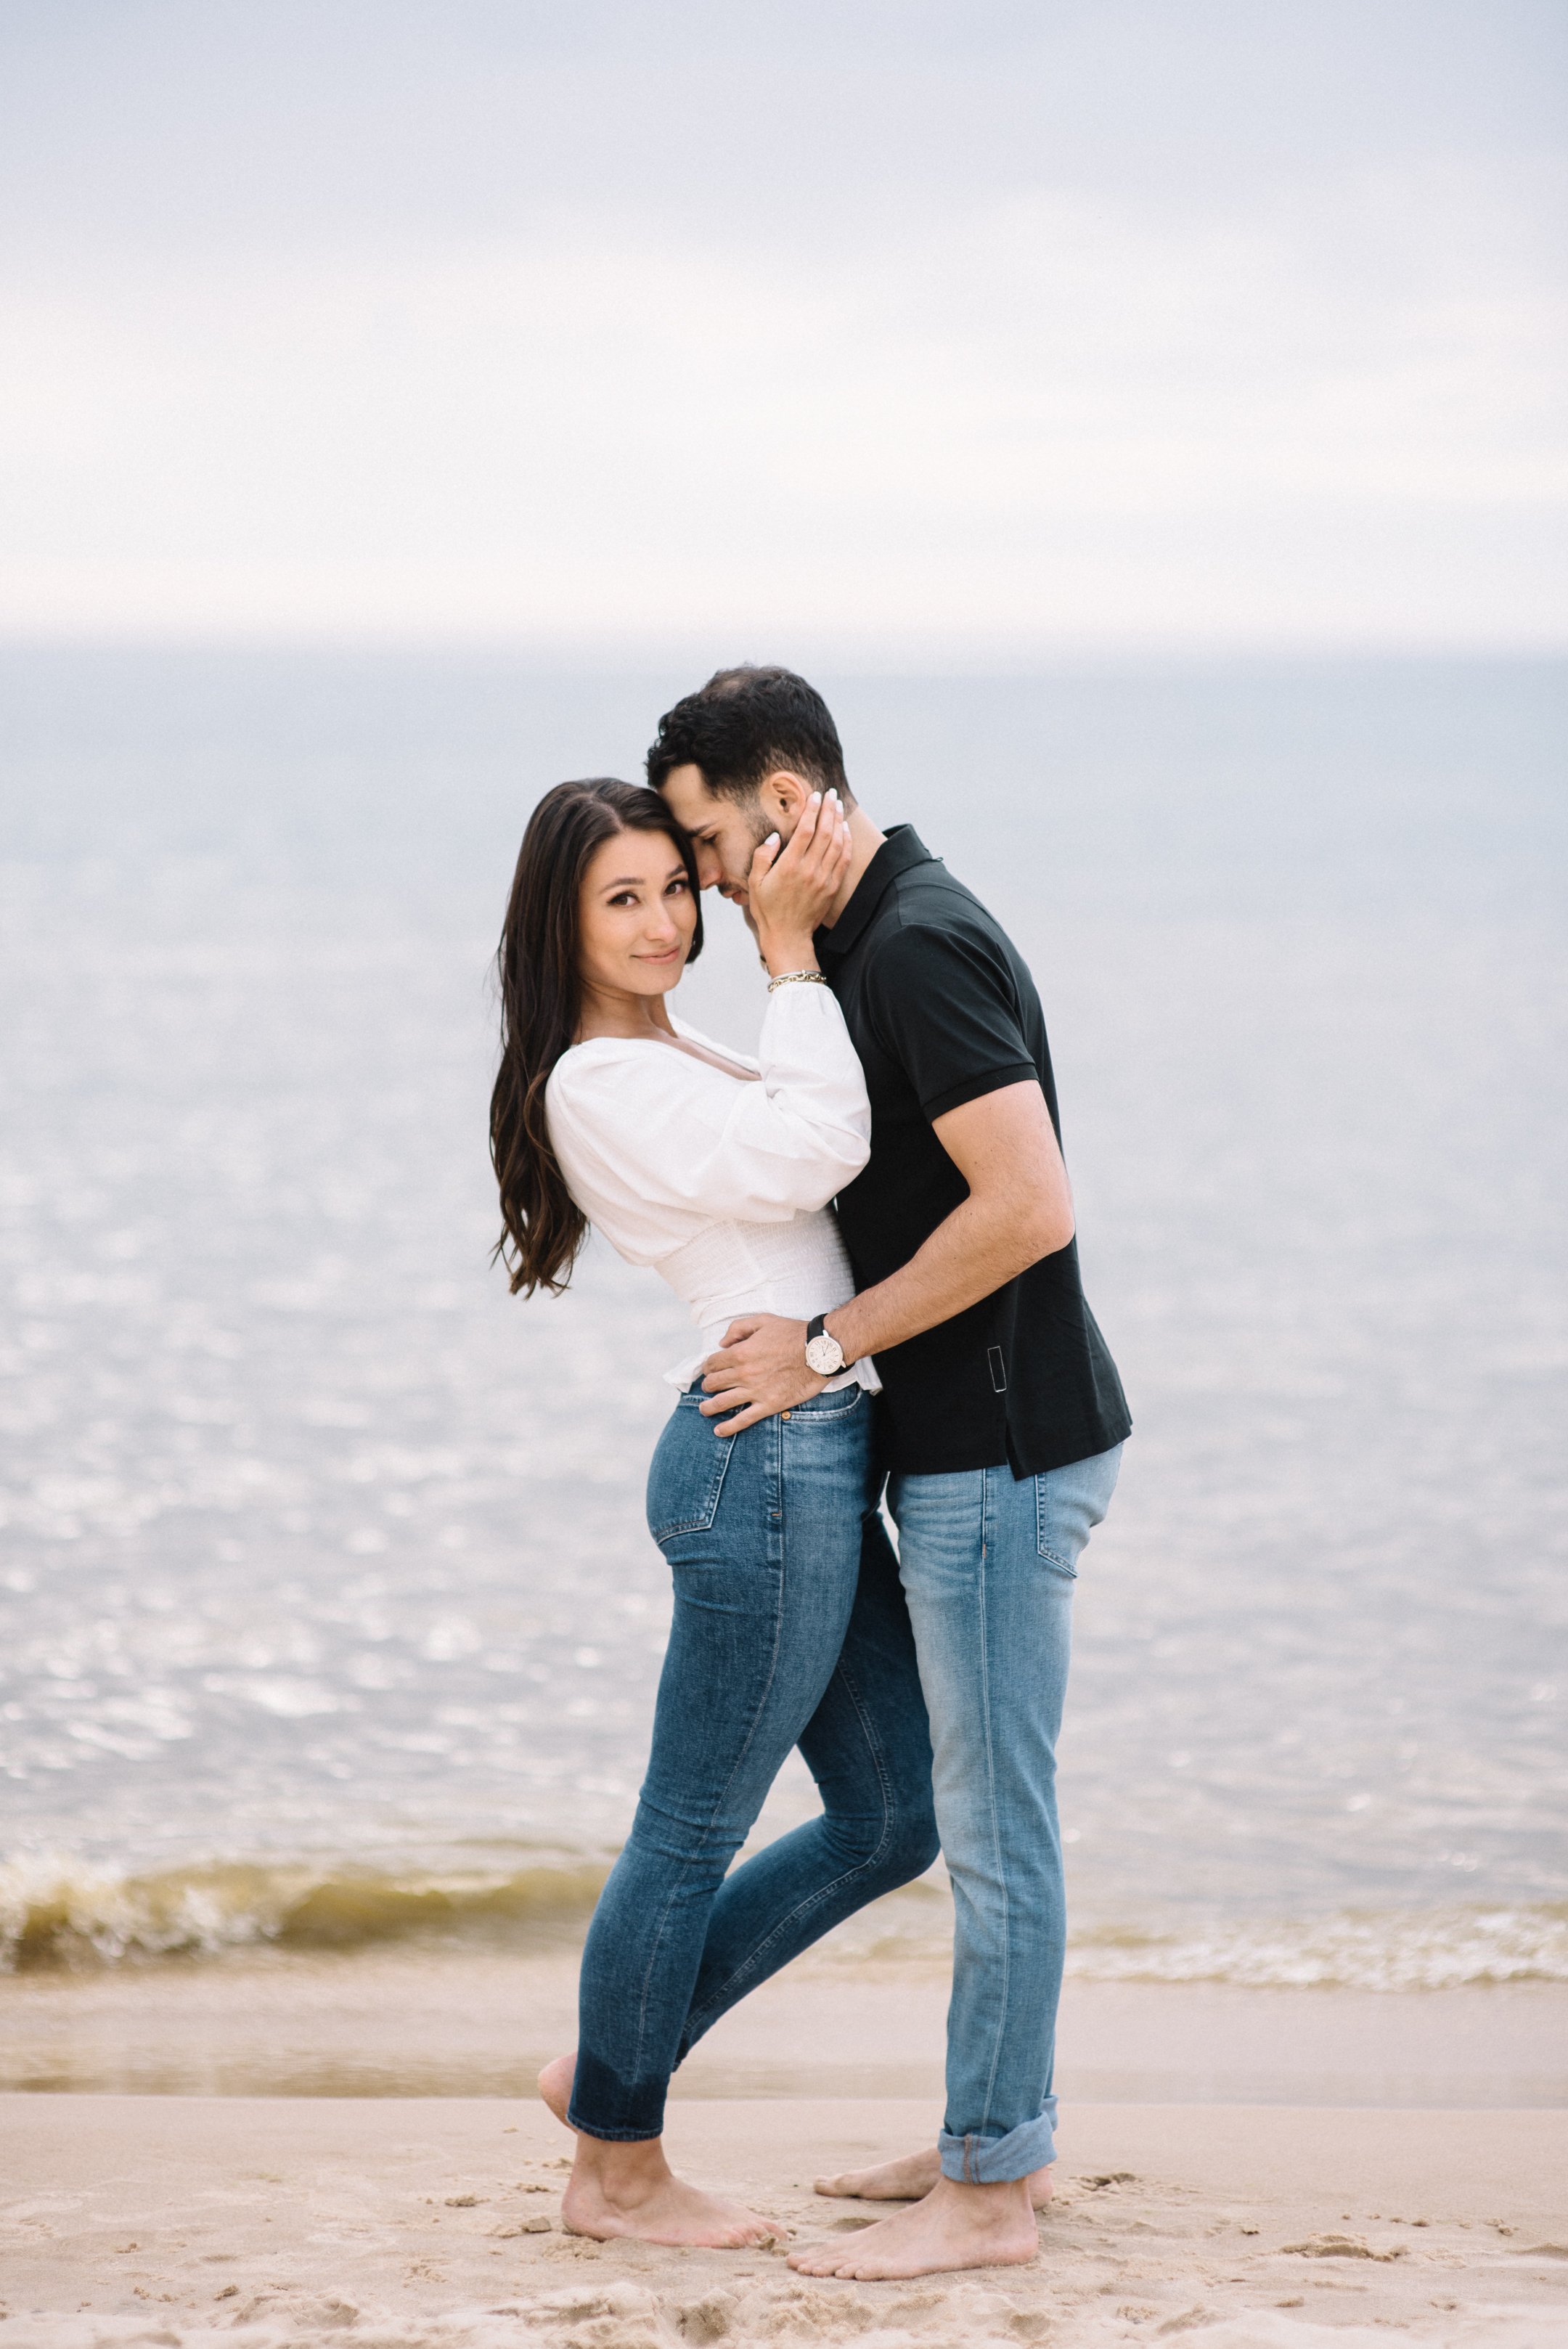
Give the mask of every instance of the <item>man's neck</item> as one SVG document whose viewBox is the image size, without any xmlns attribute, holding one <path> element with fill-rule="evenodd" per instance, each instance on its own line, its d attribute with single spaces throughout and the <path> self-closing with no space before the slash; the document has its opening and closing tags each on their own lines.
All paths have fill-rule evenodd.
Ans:
<svg viewBox="0 0 1568 2349">
<path fill-rule="evenodd" d="M 857 803 L 846 812 L 852 851 L 848 872 L 828 916 L 820 926 L 831 929 L 841 917 L 875 856 L 887 839 Z"/>
</svg>

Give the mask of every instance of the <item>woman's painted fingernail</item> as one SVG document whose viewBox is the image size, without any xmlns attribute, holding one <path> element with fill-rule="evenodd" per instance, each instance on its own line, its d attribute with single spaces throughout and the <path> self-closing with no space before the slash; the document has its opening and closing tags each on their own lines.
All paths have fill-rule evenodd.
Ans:
<svg viewBox="0 0 1568 2349">
<path fill-rule="evenodd" d="M 776 847 L 779 843 L 780 835 L 775 832 L 769 835 L 763 844 L 766 848 Z"/>
<path fill-rule="evenodd" d="M 815 806 L 820 804 L 823 795 L 819 792 L 812 792 L 809 803 Z"/>
</svg>

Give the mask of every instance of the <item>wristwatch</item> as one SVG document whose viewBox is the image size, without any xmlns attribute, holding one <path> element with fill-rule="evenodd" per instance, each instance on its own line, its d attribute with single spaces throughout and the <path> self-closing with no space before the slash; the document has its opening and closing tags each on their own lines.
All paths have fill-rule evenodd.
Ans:
<svg viewBox="0 0 1568 2349">
<path fill-rule="evenodd" d="M 816 1375 L 830 1377 L 841 1372 L 846 1366 L 843 1350 L 836 1340 L 825 1328 L 826 1315 L 818 1315 L 808 1322 L 805 1352 L 807 1367 Z"/>
</svg>

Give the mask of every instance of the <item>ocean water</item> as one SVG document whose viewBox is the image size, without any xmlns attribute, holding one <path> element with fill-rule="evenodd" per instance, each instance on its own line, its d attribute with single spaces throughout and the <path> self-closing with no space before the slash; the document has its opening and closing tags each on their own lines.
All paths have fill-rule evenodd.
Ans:
<svg viewBox="0 0 1568 2349">
<path fill-rule="evenodd" d="M 635 1801 L 669 1605 L 640 1499 L 684 1319 L 660 1284 L 592 1249 L 565 1300 L 519 1303 L 487 1260 L 496 1227 L 484 1136 L 494 1026 L 487 968 L 523 820 L 538 791 L 567 772 L 635 772 L 654 720 L 689 677 L 546 675 L 496 658 L 7 651 L 0 667 L 0 1945 L 7 1965 L 136 1963 L 272 1943 L 348 1948 L 398 1934 L 523 1942 L 576 1931 Z M 1123 1371 L 1137 1423 L 1114 1512 L 1085 1560 L 1063 1783 L 1080 1973 L 1400 1985 L 1568 1975 L 1568 669 L 1559 663 L 1415 663 L 1079 671 L 1007 679 L 824 678 L 870 812 L 909 820 L 1010 925 L 1038 971 L 1054 1041 L 1089 1293 Z M 761 981 L 738 922 L 720 905 L 681 1008 L 732 1041 L 755 1035 Z M 940 1881 L 846 1932 L 843 1951 L 940 1940 Z M 792 1765 L 758 1834 L 805 1814 L 810 1782 Z"/>
</svg>

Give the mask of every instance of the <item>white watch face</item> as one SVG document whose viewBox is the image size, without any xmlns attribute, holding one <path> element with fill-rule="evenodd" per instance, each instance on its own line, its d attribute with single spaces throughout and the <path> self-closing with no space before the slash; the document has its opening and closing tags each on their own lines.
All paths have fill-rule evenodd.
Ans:
<svg viewBox="0 0 1568 2349">
<path fill-rule="evenodd" d="M 828 1333 L 825 1332 L 808 1342 L 805 1348 L 805 1357 L 808 1367 L 817 1375 L 833 1375 L 845 1367 L 842 1350 L 836 1340 Z"/>
</svg>

